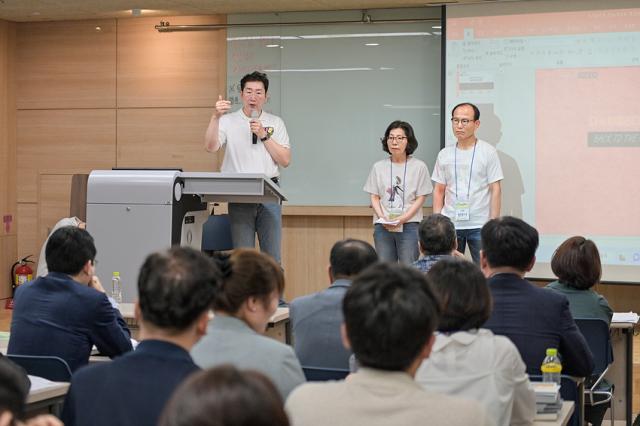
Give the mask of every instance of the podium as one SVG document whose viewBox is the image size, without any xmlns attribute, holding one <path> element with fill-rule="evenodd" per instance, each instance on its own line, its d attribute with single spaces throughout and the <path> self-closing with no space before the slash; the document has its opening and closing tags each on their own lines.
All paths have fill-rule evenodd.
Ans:
<svg viewBox="0 0 640 426">
<path fill-rule="evenodd" d="M 260 203 L 281 203 L 286 200 L 277 185 L 264 175 L 258 174 L 189 172 L 174 170 L 96 170 L 89 175 L 87 186 L 87 229 L 94 238 L 97 251 L 97 261 L 96 272 L 107 293 L 111 294 L 111 276 L 114 271 L 119 271 L 123 286 L 123 301 L 129 303 L 137 300 L 137 287 L 138 271 L 148 254 L 179 244 L 189 246 L 199 250 L 202 242 L 202 226 L 209 216 L 207 207 L 209 202 Z"/>
</svg>

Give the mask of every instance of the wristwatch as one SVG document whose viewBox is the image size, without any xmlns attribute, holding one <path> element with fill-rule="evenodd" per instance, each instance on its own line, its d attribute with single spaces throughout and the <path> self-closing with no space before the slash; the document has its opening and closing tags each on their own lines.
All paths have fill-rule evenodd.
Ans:
<svg viewBox="0 0 640 426">
<path fill-rule="evenodd" d="M 270 140 L 270 137 L 268 133 L 264 138 L 260 138 L 261 143 L 262 142 L 266 142 L 269 138 Z"/>
</svg>

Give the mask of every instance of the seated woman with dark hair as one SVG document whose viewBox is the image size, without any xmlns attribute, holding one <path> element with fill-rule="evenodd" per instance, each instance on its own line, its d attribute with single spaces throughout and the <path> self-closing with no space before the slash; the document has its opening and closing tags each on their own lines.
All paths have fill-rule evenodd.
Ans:
<svg viewBox="0 0 640 426">
<path fill-rule="evenodd" d="M 283 407 L 283 401 L 276 389 L 266 376 L 256 371 L 240 371 L 230 365 L 224 365 L 216 368 L 199 372 L 193 375 L 178 388 L 164 410 L 158 426 L 289 426 L 289 421 Z"/>
<path fill-rule="evenodd" d="M 491 308 L 491 296 L 485 278 L 477 265 L 462 259 L 451 258 L 438 261 L 426 275 L 441 300 L 442 312 L 435 341 L 430 357 L 424 360 L 415 377 L 416 381 L 428 390 L 476 400 L 484 404 L 497 426 L 519 425 L 530 425 L 535 415 L 535 398 L 530 386 L 525 365 L 515 345 L 507 337 L 494 335 L 490 330 L 481 328 L 490 316 Z"/>
<path fill-rule="evenodd" d="M 294 388 L 305 381 L 301 366 L 292 348 L 264 335 L 270 319 L 276 311 L 279 299 L 284 291 L 284 277 L 280 266 L 269 256 L 252 249 L 237 249 L 229 256 L 219 258 L 219 263 L 224 276 L 213 303 L 214 317 L 209 322 L 206 335 L 192 348 L 191 354 L 196 364 L 203 368 L 207 368 L 229 363 L 241 369 L 254 369 L 263 373 L 272 380 L 284 399 Z"/>
<path fill-rule="evenodd" d="M 565 295 L 569 301 L 569 308 L 574 318 L 599 318 L 610 324 L 613 312 L 605 298 L 594 291 L 592 287 L 600 281 L 602 270 L 600 257 L 598 249 L 594 242 L 581 236 L 575 236 L 566 240 L 557 248 L 552 257 L 551 268 L 558 280 L 551 283 L 546 287 Z"/>
</svg>

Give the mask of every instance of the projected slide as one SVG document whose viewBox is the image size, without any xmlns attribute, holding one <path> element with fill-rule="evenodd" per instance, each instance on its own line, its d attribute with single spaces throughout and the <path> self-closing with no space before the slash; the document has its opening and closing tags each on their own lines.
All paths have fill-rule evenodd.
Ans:
<svg viewBox="0 0 640 426">
<path fill-rule="evenodd" d="M 601 251 L 605 280 L 640 282 L 640 113 L 640 9 L 589 10 L 553 13 L 546 10 L 532 13 L 486 16 L 470 16 L 468 7 L 447 8 L 446 104 L 448 109 L 463 101 L 475 102 L 481 109 L 480 137 L 495 145 L 505 168 L 504 195 L 505 213 L 515 214 L 535 225 L 541 234 L 541 245 L 537 254 L 538 262 L 534 275 L 552 277 L 548 264 L 555 248 L 569 235 L 584 235 L 595 240 Z M 446 137 L 447 144 L 456 142 L 450 130 Z M 548 7 L 547 1 L 527 7 Z"/>
</svg>

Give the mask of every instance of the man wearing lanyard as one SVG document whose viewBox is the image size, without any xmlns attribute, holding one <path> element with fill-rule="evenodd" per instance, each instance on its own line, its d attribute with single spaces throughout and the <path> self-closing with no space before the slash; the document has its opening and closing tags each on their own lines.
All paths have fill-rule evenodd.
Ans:
<svg viewBox="0 0 640 426">
<path fill-rule="evenodd" d="M 459 251 L 464 254 L 467 242 L 474 262 L 479 264 L 480 238 L 480 230 L 487 221 L 500 216 L 501 198 L 501 186 L 500 181 L 504 178 L 496 149 L 485 141 L 477 139 L 475 133 L 480 125 L 480 113 L 477 107 L 470 103 L 462 103 L 453 108 L 451 122 L 457 143 L 440 150 L 432 176 L 435 183 L 433 195 L 433 212 L 442 214 L 450 218 L 455 223 Z"/>
<path fill-rule="evenodd" d="M 269 82 L 266 74 L 256 71 L 241 78 L 241 96 L 243 107 L 237 111 L 227 114 L 231 107 L 231 102 L 220 97 L 215 105 L 215 110 L 205 135 L 205 149 L 210 152 L 218 151 L 226 143 L 226 148 L 221 171 L 233 173 L 255 173 L 264 174 L 278 185 L 279 167 L 288 167 L 291 157 L 289 139 L 286 128 L 282 119 L 263 110 L 263 106 L 266 101 Z M 257 232 L 261 250 L 272 256 L 277 262 L 281 264 L 281 205 L 276 203 L 229 203 L 229 210 L 232 238 L 234 247 L 255 247 L 255 235 Z"/>
</svg>

